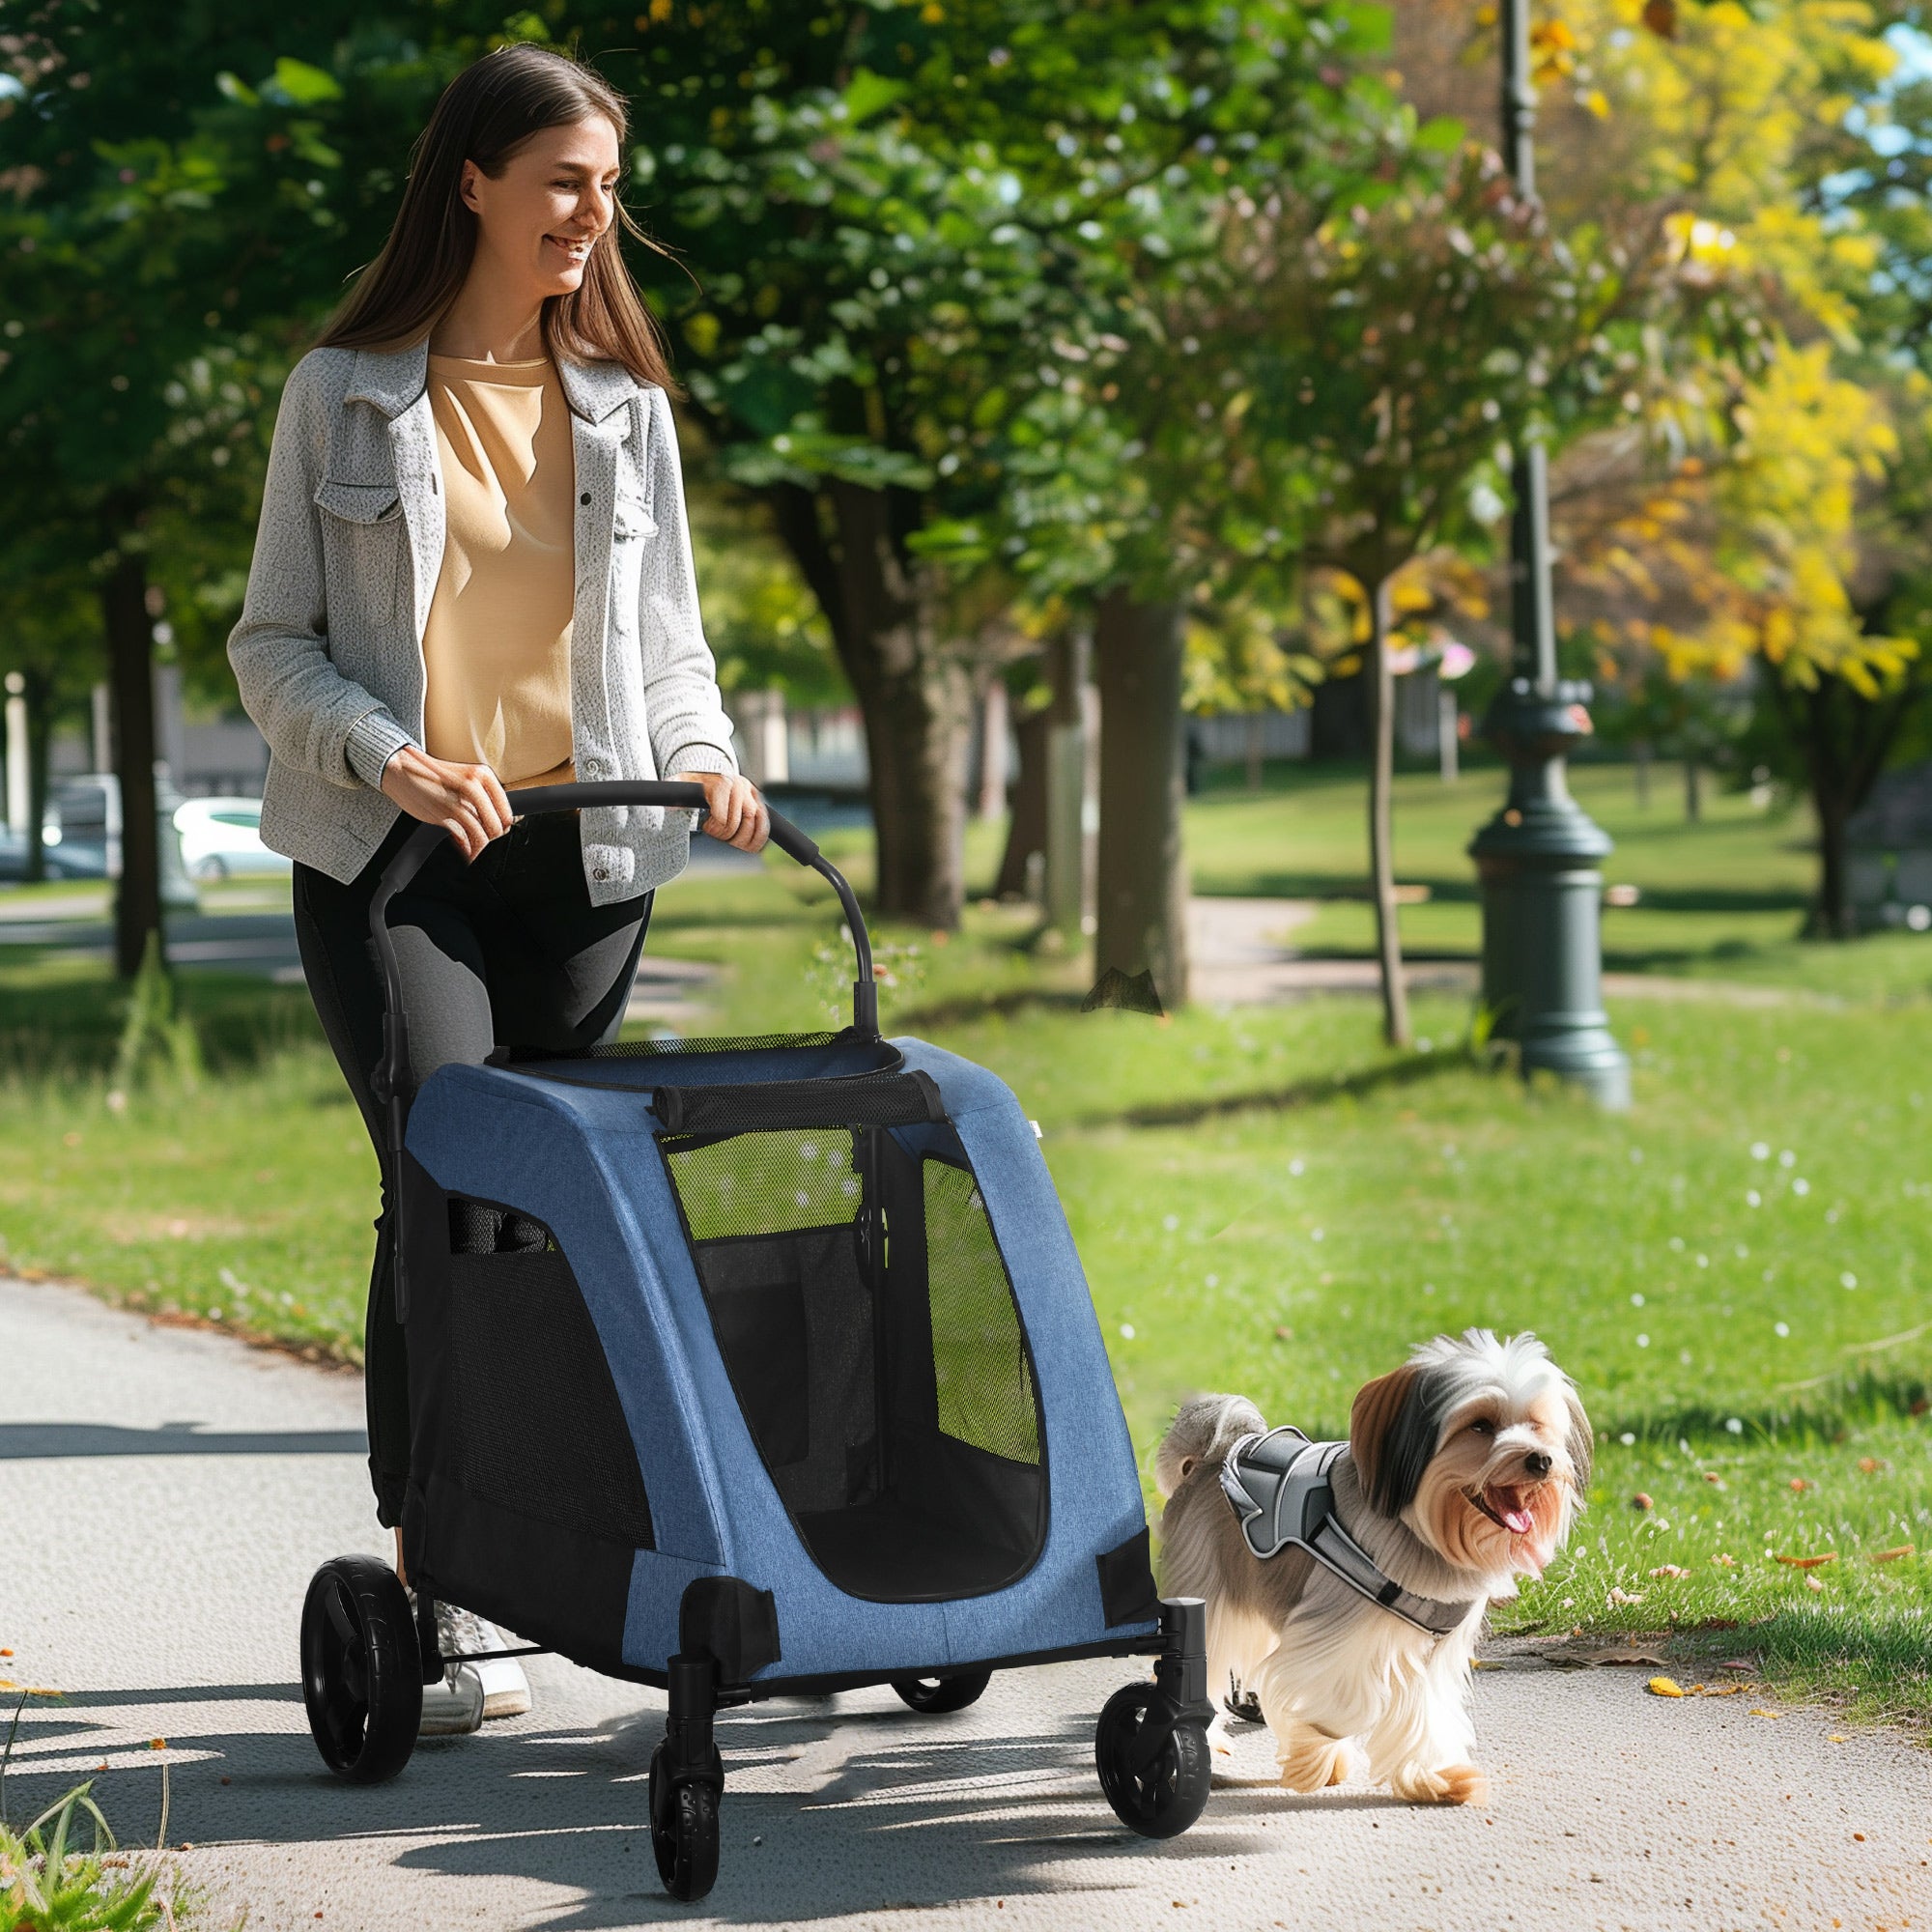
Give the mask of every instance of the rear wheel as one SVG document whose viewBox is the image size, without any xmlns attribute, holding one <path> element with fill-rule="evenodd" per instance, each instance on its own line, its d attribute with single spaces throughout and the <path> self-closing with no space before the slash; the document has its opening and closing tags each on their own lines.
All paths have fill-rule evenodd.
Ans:
<svg viewBox="0 0 1932 1932">
<path fill-rule="evenodd" d="M 320 1567 L 309 1586 L 302 1612 L 300 1645 L 304 1703 L 315 1743 L 328 1768 L 355 1783 L 377 1783 L 395 1776 L 409 1761 L 420 1727 L 422 1702 L 421 1665 L 412 1614 L 402 1583 L 389 1567 L 371 1557 L 355 1555 L 335 1558 Z"/>
<path fill-rule="evenodd" d="M 911 1709 L 925 1714 L 945 1714 L 962 1710 L 977 1701 L 987 1688 L 992 1673 L 989 1667 L 953 1673 L 903 1677 L 892 1679 L 892 1689 Z"/>
<path fill-rule="evenodd" d="M 1182 1833 L 1199 1818 L 1208 1799 L 1212 1765 L 1204 1724 L 1175 1721 L 1163 1731 L 1158 1708 L 1165 1695 L 1157 1684 L 1136 1684 L 1117 1691 L 1104 1708 L 1096 1727 L 1095 1759 L 1102 1789 L 1117 1815 L 1138 1835 L 1163 1839 Z"/>
<path fill-rule="evenodd" d="M 649 1781 L 649 1804 L 652 1844 L 661 1879 L 671 1896 L 687 1903 L 706 1896 L 715 1885 L 719 1863 L 719 1791 L 709 1782 L 694 1780 L 672 1785 L 667 1749 L 662 1745 L 652 1757 Z"/>
</svg>

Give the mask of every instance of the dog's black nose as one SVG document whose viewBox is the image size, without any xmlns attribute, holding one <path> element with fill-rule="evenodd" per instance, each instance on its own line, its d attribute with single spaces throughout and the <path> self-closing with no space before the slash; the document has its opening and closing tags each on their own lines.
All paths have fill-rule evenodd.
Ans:
<svg viewBox="0 0 1932 1932">
<path fill-rule="evenodd" d="M 1524 1460 L 1524 1467 L 1528 1474 L 1540 1478 L 1548 1475 L 1552 1465 L 1552 1458 L 1547 1453 L 1538 1451 L 1527 1455 Z"/>
</svg>

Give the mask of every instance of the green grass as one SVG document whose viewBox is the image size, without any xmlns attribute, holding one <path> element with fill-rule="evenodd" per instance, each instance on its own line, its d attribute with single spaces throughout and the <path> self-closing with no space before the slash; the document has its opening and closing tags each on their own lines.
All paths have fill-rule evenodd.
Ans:
<svg viewBox="0 0 1932 1932">
<path fill-rule="evenodd" d="M 1868 1710 L 1931 1714 L 1925 1554 L 1871 1564 L 1873 1551 L 1932 1544 L 1932 1143 L 1931 953 L 1910 937 L 1813 948 L 1792 939 L 1810 862 L 1791 827 L 1727 799 L 1687 833 L 1661 793 L 1648 828 L 1615 820 L 1615 772 L 1589 804 L 1625 840 L 1609 870 L 1656 896 L 1632 912 L 1635 962 L 1828 994 L 1770 1007 L 1650 1000 L 1611 1005 L 1634 1062 L 1635 1106 L 1621 1117 L 1474 1066 L 1460 1049 L 1467 1009 L 1436 995 L 1416 1002 L 1433 1053 L 1390 1054 L 1363 999 L 1178 1014 L 1170 1023 L 1075 1010 L 1089 968 L 1036 943 L 1023 911 L 974 907 L 959 936 L 884 932 L 900 976 L 887 1017 L 1000 1071 L 1035 1119 L 1081 1250 L 1135 1441 L 1144 1456 L 1181 1395 L 1233 1387 L 1313 1432 L 1342 1429 L 1351 1390 L 1427 1334 L 1471 1323 L 1536 1328 L 1577 1378 L 1602 1439 L 1598 1481 L 1570 1555 L 1497 1618 L 1505 1630 L 1677 1630 L 1691 1655 L 1744 1653 L 1797 1689 L 1845 1694 Z M 141 1305 L 213 1319 L 355 1358 L 375 1165 L 298 992 L 188 975 L 213 1070 L 193 1094 L 157 1087 L 108 1112 L 100 1068 L 112 1052 L 115 1005 L 99 968 L 9 949 L 0 969 L 0 1226 L 15 1264 L 78 1276 Z M 720 1031 L 821 1024 L 848 977 L 828 895 L 776 866 L 762 876 L 711 877 L 662 895 L 653 947 L 724 967 Z M 1267 792 L 1210 791 L 1190 814 L 1195 862 L 1215 891 L 1327 895 L 1323 921 L 1357 915 L 1358 787 L 1298 779 Z M 1443 884 L 1411 917 L 1461 917 L 1458 848 L 1494 802 L 1492 779 L 1404 782 L 1404 875 Z M 1834 1553 L 1833 1563 L 1804 1573 L 1770 1557 Z"/>
</svg>

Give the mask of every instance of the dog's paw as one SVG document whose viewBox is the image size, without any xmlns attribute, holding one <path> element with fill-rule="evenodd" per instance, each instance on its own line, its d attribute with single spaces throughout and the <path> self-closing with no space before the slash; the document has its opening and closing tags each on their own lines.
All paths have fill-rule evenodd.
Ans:
<svg viewBox="0 0 1932 1932">
<path fill-rule="evenodd" d="M 1471 1804 L 1487 1803 L 1489 1791 L 1486 1774 L 1474 1764 L 1459 1764 L 1432 1771 L 1415 1771 L 1392 1780 L 1391 1788 L 1398 1799 L 1413 1804 Z"/>
<path fill-rule="evenodd" d="M 1346 1781 L 1351 1769 L 1347 1742 L 1315 1734 L 1303 1734 L 1280 1751 L 1280 1782 L 1286 1789 L 1299 1793 L 1314 1793 Z"/>
</svg>

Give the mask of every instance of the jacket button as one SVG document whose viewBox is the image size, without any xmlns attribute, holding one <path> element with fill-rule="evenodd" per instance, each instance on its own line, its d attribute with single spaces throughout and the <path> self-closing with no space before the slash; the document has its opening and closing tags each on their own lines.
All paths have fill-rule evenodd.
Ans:
<svg viewBox="0 0 1932 1932">
<path fill-rule="evenodd" d="M 581 494 L 580 500 L 582 504 L 588 505 L 591 501 L 591 493 L 586 491 Z"/>
<path fill-rule="evenodd" d="M 593 875 L 594 879 L 601 882 L 608 879 L 608 870 L 602 867 L 594 869 Z"/>
</svg>

